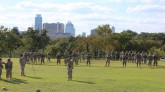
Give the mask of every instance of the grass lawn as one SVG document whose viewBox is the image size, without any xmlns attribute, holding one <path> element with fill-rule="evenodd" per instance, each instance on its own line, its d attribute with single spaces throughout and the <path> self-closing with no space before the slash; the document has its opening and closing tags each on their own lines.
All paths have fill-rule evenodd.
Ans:
<svg viewBox="0 0 165 92">
<path fill-rule="evenodd" d="M 78 66 L 74 66 L 73 73 L 73 80 L 71 81 L 67 81 L 67 67 L 63 65 L 63 61 L 61 66 L 57 66 L 55 60 L 51 60 L 53 61 L 44 65 L 36 65 L 26 64 L 26 66 L 25 70 L 26 76 L 20 76 L 20 67 L 18 62 L 18 58 L 14 58 L 16 59 L 10 59 L 12 60 L 14 64 L 13 69 L 13 79 L 10 80 L 5 78 L 5 69 L 3 69 L 3 73 L 2 76 L 3 80 L 0 80 L 0 88 L 5 87 L 9 90 L 6 92 L 35 92 L 36 89 L 40 88 L 42 92 L 165 92 L 165 62 L 159 62 L 159 66 L 155 67 L 149 67 L 146 65 L 142 65 L 141 67 L 137 68 L 135 63 L 127 63 L 127 67 L 125 68 L 122 67 L 122 63 L 119 61 L 112 61 L 110 67 L 104 67 L 105 63 L 105 60 L 92 60 L 91 66 L 86 66 L 86 62 L 85 61 L 81 63 L 80 62 Z M 35 72 L 34 74 L 33 70 L 34 68 Z M 2 59 L 5 60 L 7 59 Z"/>
</svg>

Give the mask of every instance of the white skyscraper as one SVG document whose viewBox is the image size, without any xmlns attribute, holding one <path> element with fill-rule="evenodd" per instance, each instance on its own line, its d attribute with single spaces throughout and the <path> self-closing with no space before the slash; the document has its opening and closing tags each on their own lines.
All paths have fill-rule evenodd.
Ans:
<svg viewBox="0 0 165 92">
<path fill-rule="evenodd" d="M 36 14 L 35 21 L 35 30 L 40 30 L 41 32 L 42 28 L 42 19 L 41 14 Z"/>
<path fill-rule="evenodd" d="M 72 21 L 68 21 L 67 25 L 66 23 L 65 33 L 70 33 L 71 35 L 71 36 L 75 37 L 75 30 L 74 25 L 70 22 Z"/>
</svg>

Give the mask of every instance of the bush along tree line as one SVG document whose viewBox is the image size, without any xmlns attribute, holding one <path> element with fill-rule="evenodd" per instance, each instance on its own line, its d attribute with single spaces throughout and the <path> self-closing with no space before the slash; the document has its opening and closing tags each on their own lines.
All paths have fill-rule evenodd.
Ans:
<svg viewBox="0 0 165 92">
<path fill-rule="evenodd" d="M 141 51 L 150 52 L 152 53 L 157 52 L 161 58 L 165 56 L 165 34 L 163 33 L 153 33 L 141 32 L 139 35 L 138 33 L 131 30 L 124 30 L 120 33 L 112 33 L 112 31 L 109 24 L 103 24 L 94 29 L 96 31 L 96 35 L 92 35 L 85 37 L 79 35 L 75 37 L 62 38 L 56 39 L 50 39 L 48 35 L 47 34 L 47 30 L 43 30 L 39 31 L 29 27 L 26 31 L 20 34 L 16 28 L 10 29 L 3 26 L 0 26 L 0 57 L 18 57 L 20 53 L 27 51 L 36 52 L 46 53 L 50 53 L 52 57 L 55 57 L 58 50 L 62 51 L 60 52 L 64 52 L 67 50 L 71 51 L 71 52 L 75 50 L 78 51 L 83 52 L 81 51 L 87 52 L 94 53 L 99 50 L 100 51 L 134 51 L 143 52 Z"/>
</svg>

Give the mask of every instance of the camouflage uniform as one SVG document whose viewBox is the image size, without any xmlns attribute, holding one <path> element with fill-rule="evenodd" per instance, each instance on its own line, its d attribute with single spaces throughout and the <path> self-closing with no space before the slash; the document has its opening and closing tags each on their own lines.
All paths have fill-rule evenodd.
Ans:
<svg viewBox="0 0 165 92">
<path fill-rule="evenodd" d="M 33 56 L 34 58 L 34 62 L 32 63 L 37 64 L 37 52 L 34 52 Z"/>
<path fill-rule="evenodd" d="M 106 65 L 104 66 L 108 66 L 109 68 L 111 56 L 109 53 L 106 57 Z"/>
<path fill-rule="evenodd" d="M 78 51 L 76 51 L 76 55 L 75 62 L 77 66 L 79 62 L 78 63 L 79 59 L 79 55 Z"/>
<path fill-rule="evenodd" d="M 38 59 L 38 63 L 41 62 L 41 54 L 38 52 L 36 56 Z"/>
<path fill-rule="evenodd" d="M 29 62 L 28 61 L 28 52 L 24 52 L 23 55 L 24 53 L 25 63 Z"/>
<path fill-rule="evenodd" d="M 83 61 L 85 60 L 85 56 L 84 52 L 81 53 Z"/>
<path fill-rule="evenodd" d="M 119 54 L 117 50 L 115 53 L 115 60 L 119 60 Z"/>
<path fill-rule="evenodd" d="M 134 54 L 133 59 L 133 63 L 136 63 L 137 59 L 136 56 L 137 52 L 135 50 L 134 52 L 133 56 Z"/>
<path fill-rule="evenodd" d="M 158 60 L 157 62 L 158 58 L 158 55 L 155 53 L 153 56 L 153 65 L 156 66 L 158 65 Z"/>
<path fill-rule="evenodd" d="M 29 54 L 30 61 L 33 63 L 33 52 L 30 51 Z"/>
<path fill-rule="evenodd" d="M 81 52 L 79 52 L 77 53 L 78 57 L 78 61 L 82 62 L 81 61 L 82 57 L 81 55 Z"/>
<path fill-rule="evenodd" d="M 143 61 L 145 65 L 147 62 L 147 54 L 145 52 L 143 55 Z"/>
<path fill-rule="evenodd" d="M 75 61 L 75 65 L 78 65 L 78 53 L 74 51 L 72 54 L 73 60 L 74 63 Z"/>
<path fill-rule="evenodd" d="M 6 73 L 6 78 L 10 78 L 11 79 L 12 78 L 12 74 L 13 62 L 9 59 L 8 59 L 5 65 Z"/>
<path fill-rule="evenodd" d="M 21 68 L 21 76 L 25 76 L 24 70 L 26 62 L 24 54 L 23 56 L 22 54 L 19 61 Z"/>
<path fill-rule="evenodd" d="M 148 59 L 149 60 L 148 65 L 151 66 L 152 64 L 152 62 L 153 58 L 151 54 L 149 52 Z"/>
<path fill-rule="evenodd" d="M 68 80 L 72 80 L 72 75 L 73 63 L 71 60 L 71 58 L 67 58 L 68 66 L 67 64 L 68 76 Z"/>
<path fill-rule="evenodd" d="M 90 62 L 91 56 L 89 52 L 86 57 L 87 59 L 87 65 L 89 65 L 90 67 L 91 62 L 91 60 Z"/>
<path fill-rule="evenodd" d="M 115 60 L 115 53 L 112 49 L 111 54 L 112 60 Z"/>
<path fill-rule="evenodd" d="M 41 64 L 45 64 L 44 59 L 45 61 L 45 55 L 43 54 L 41 54 Z"/>
<path fill-rule="evenodd" d="M 131 55 L 131 61 L 133 64 L 134 60 L 134 52 L 132 50 Z"/>
<path fill-rule="evenodd" d="M 57 58 L 57 65 L 60 64 L 61 66 L 61 53 L 62 52 L 58 51 L 56 56 Z"/>
<path fill-rule="evenodd" d="M 50 53 L 48 51 L 47 57 L 47 61 L 50 62 Z"/>
<path fill-rule="evenodd" d="M 128 61 L 131 62 L 131 51 L 128 51 Z"/>
<path fill-rule="evenodd" d="M 137 67 L 140 66 L 141 66 L 141 62 L 142 58 L 139 52 L 136 54 L 136 58 L 137 62 L 135 63 L 137 63 Z"/>
<path fill-rule="evenodd" d="M 120 52 L 120 59 L 121 61 L 124 53 L 124 52 L 122 52 L 124 51 Z"/>
<path fill-rule="evenodd" d="M 123 67 L 126 67 L 127 61 L 127 57 L 124 53 L 122 57 Z"/>
</svg>

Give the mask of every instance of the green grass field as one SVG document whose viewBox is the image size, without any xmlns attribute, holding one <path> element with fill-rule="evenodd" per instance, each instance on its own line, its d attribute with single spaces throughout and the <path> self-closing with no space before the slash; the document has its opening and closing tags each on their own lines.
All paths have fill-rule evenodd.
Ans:
<svg viewBox="0 0 165 92">
<path fill-rule="evenodd" d="M 106 61 L 102 60 L 92 60 L 92 63 L 90 67 L 86 65 L 85 61 L 74 67 L 73 72 L 73 80 L 71 81 L 67 81 L 67 67 L 62 64 L 61 66 L 57 66 L 55 60 L 51 60 L 53 61 L 44 65 L 36 65 L 26 64 L 26 66 L 25 70 L 26 76 L 20 76 L 20 67 L 18 61 L 18 59 L 11 59 L 14 63 L 13 72 L 13 79 L 10 80 L 5 78 L 5 69 L 3 69 L 3 73 L 2 76 L 3 80 L 0 80 L 0 88 L 5 87 L 9 90 L 6 92 L 35 92 L 36 89 L 41 89 L 41 92 L 165 92 L 165 62 L 159 62 L 159 66 L 155 67 L 148 67 L 147 65 L 143 65 L 139 68 L 137 68 L 135 63 L 127 63 L 127 67 L 125 68 L 122 67 L 122 63 L 118 61 L 112 61 L 110 67 L 104 67 Z M 34 67 L 35 73 L 34 75 L 33 69 Z M 2 59 L 5 60 L 7 59 Z"/>
</svg>

